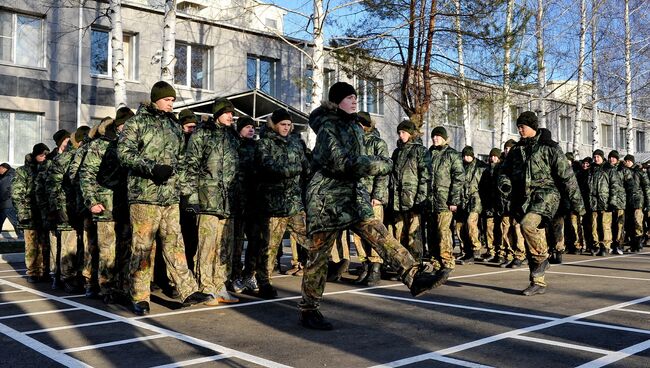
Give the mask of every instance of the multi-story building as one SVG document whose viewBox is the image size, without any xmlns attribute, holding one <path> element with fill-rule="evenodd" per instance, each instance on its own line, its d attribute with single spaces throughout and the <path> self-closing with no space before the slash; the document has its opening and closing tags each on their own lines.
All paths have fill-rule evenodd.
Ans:
<svg viewBox="0 0 650 368">
<path fill-rule="evenodd" d="M 0 161 L 20 165 L 33 144 L 41 141 L 53 146 L 52 134 L 61 127 L 73 131 L 78 125 L 93 124 L 106 116 L 114 115 L 113 82 L 111 72 L 111 24 L 106 15 L 108 1 L 86 1 L 84 7 L 70 6 L 71 2 L 19 0 L 0 5 L 0 155 Z M 309 104 L 309 83 L 305 83 L 311 74 L 310 63 L 299 49 L 310 51 L 309 41 L 277 36 L 283 32 L 283 10 L 251 0 L 178 0 L 176 35 L 174 81 L 180 105 L 238 93 L 256 88 L 306 113 L 316 107 Z M 148 100 L 150 87 L 159 79 L 164 15 L 161 0 L 123 0 L 122 9 L 128 105 L 133 108 Z M 398 86 L 401 76 L 400 65 L 379 60 L 372 61 L 373 78 L 363 78 L 338 64 L 335 58 L 327 58 L 325 74 L 325 92 L 334 81 L 345 80 L 355 85 L 359 93 L 360 109 L 370 111 L 389 147 L 395 147 L 397 123 L 406 115 L 392 96 L 398 96 L 391 86 Z M 469 133 L 476 152 L 485 154 L 499 142 L 501 121 L 500 87 L 473 80 L 470 99 L 465 102 L 472 128 Z M 437 74 L 431 110 L 424 126 L 424 143 L 428 145 L 430 129 L 437 125 L 445 125 L 451 133 L 454 146 L 460 150 L 465 143 L 465 134 L 460 116 L 462 109 L 458 84 L 454 76 Z M 547 126 L 564 149 L 571 149 L 575 104 L 557 97 L 548 101 Z M 624 116 L 601 111 L 599 131 L 603 148 L 625 150 L 620 138 L 625 129 Z M 535 95 L 524 91 L 513 91 L 507 117 L 508 137 L 517 138 L 515 119 L 521 111 L 538 109 Z M 580 155 L 591 153 L 591 109 L 587 107 L 584 114 Z M 647 121 L 635 120 L 636 151 L 645 151 Z"/>
</svg>

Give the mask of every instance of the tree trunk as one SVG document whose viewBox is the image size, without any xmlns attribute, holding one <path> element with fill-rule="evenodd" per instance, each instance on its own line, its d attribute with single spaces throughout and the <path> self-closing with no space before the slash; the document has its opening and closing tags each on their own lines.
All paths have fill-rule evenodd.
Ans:
<svg viewBox="0 0 650 368">
<path fill-rule="evenodd" d="M 538 6 L 536 20 L 537 61 L 538 91 L 539 125 L 541 127 L 546 127 L 546 78 L 544 42 L 543 21 L 543 17 L 544 9 L 543 0 L 538 0 Z"/>
<path fill-rule="evenodd" d="M 325 18 L 325 14 L 323 10 L 323 0 L 313 0 L 313 7 L 314 12 L 313 21 L 313 38 L 314 44 L 312 60 L 313 64 L 312 83 L 312 92 L 310 98 L 310 105 L 313 110 L 320 106 L 323 99 L 324 75 L 324 42 L 323 27 Z M 309 148 L 313 148 L 316 141 L 316 133 L 309 127 L 306 143 Z"/>
<path fill-rule="evenodd" d="M 468 92 L 466 87 L 466 83 L 464 67 L 463 37 L 462 33 L 460 17 L 461 11 L 461 4 L 460 0 L 454 0 L 456 10 L 455 23 L 455 28 L 457 36 L 458 69 L 460 81 L 460 91 L 459 95 L 461 103 L 461 119 L 463 126 L 465 142 L 466 146 L 472 146 L 472 128 L 469 115 L 469 103 Z"/>
<path fill-rule="evenodd" d="M 599 122 L 598 93 L 598 77 L 597 73 L 598 69 L 597 50 L 597 37 L 596 37 L 598 29 L 598 9 L 597 0 L 592 0 L 592 10 L 593 14 L 592 19 L 591 46 L 592 72 L 592 118 L 591 129 L 593 134 L 592 145 L 592 151 L 601 147 L 600 138 Z"/>
<path fill-rule="evenodd" d="M 502 106 L 501 111 L 501 132 L 499 144 L 499 147 L 502 147 L 507 137 L 507 132 L 511 118 L 510 113 L 510 63 L 512 42 L 511 25 L 513 16 L 514 0 L 508 0 L 507 4 L 504 35 L 504 51 L 503 74 Z"/>
<path fill-rule="evenodd" d="M 625 17 L 624 21 L 625 25 L 625 94 L 626 116 L 627 127 L 626 129 L 627 153 L 633 154 L 635 152 L 634 141 L 634 136 L 633 132 L 634 128 L 632 114 L 632 93 L 631 58 L 631 37 L 630 22 L 629 18 L 630 14 L 629 9 L 629 0 L 625 0 L 624 4 L 625 8 Z"/>
<path fill-rule="evenodd" d="M 176 0 L 165 0 L 165 9 L 163 33 L 163 46 L 161 62 L 161 80 L 165 81 L 173 85 L 174 81 L 175 51 L 176 5 Z"/>
<path fill-rule="evenodd" d="M 127 105 L 126 88 L 126 79 L 124 61 L 123 38 L 123 33 L 121 13 L 121 0 L 111 0 L 109 5 L 110 9 L 110 16 L 112 23 L 112 38 L 111 42 L 112 52 L 112 73 L 114 86 L 115 104 L 116 109 Z"/>
<path fill-rule="evenodd" d="M 573 141 L 572 150 L 574 153 L 578 153 L 581 142 L 581 130 L 583 101 L 583 92 L 582 87 L 584 75 L 585 46 L 586 32 L 586 0 L 580 0 L 580 39 L 578 63 L 578 76 L 576 96 L 577 96 L 573 136 Z"/>
</svg>

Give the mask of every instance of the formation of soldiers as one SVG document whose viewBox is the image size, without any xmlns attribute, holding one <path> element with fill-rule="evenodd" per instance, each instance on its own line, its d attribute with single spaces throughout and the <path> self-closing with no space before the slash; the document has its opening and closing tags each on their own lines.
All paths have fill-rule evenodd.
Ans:
<svg viewBox="0 0 650 368">
<path fill-rule="evenodd" d="M 339 81 L 331 87 L 326 101 L 310 115 L 309 124 L 318 136 L 312 153 L 294 132 L 291 113 L 278 108 L 259 130 L 259 139 L 255 139 L 256 121 L 245 115 L 235 120 L 235 107 L 225 97 L 214 100 L 211 117 L 201 119 L 187 109 L 176 115 L 171 111 L 177 92 L 162 80 L 151 88 L 151 103 L 142 104 L 135 113 L 125 106 L 93 127 L 79 127 L 72 135 L 63 129 L 54 134 L 54 150 L 41 143 L 35 145 L 14 177 L 12 196 L 25 239 L 28 282 L 52 281 L 52 287 L 102 298 L 107 303 L 128 302 L 137 315 L 147 315 L 156 259 L 162 262 L 174 294 L 184 305 L 238 303 L 233 293 L 249 292 L 268 299 L 278 296 L 271 279 L 285 233 L 290 232 L 293 247 L 291 275 L 303 276 L 300 321 L 305 327 L 324 330 L 333 328 L 318 310 L 327 280 L 338 280 L 349 264 L 349 253 L 340 235 L 347 229 L 355 234 L 354 243 L 361 262 L 355 283 L 376 286 L 384 274 L 403 281 L 415 297 L 446 282 L 456 265 L 482 260 L 513 268 L 530 265 L 530 283 L 522 294 L 533 295 L 546 292 L 544 274 L 550 263 L 562 263 L 562 253 L 622 254 L 626 244 L 632 252 L 642 248 L 650 198 L 649 178 L 628 154 L 620 165 L 618 153 L 611 151 L 606 164 L 602 150 L 578 164 L 553 141 L 548 130 L 538 127 L 536 114 L 526 111 L 517 120 L 521 140 L 491 150 L 488 164 L 476 159 L 471 146 L 459 152 L 450 147 L 447 131 L 440 126 L 431 130 L 432 147 L 423 147 L 417 125 L 406 119 L 397 126 L 399 141 L 391 156 L 369 113 L 358 112 L 355 87 Z M 454 236 L 462 242 L 462 253 L 454 255 Z"/>
</svg>

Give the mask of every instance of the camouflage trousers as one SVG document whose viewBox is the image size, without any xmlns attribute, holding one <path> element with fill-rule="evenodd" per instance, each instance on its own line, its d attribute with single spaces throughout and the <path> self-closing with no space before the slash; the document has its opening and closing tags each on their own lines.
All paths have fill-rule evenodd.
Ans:
<svg viewBox="0 0 650 368">
<path fill-rule="evenodd" d="M 363 262 L 367 261 L 373 263 L 383 263 L 383 261 L 376 251 L 368 244 L 361 239 L 356 233 L 353 233 L 353 239 L 359 260 Z M 374 205 L 373 208 L 374 218 L 382 222 L 383 222 L 384 218 L 384 209 L 383 205 Z"/>
<path fill-rule="evenodd" d="M 462 240 L 464 251 L 469 254 L 473 253 L 477 253 L 481 251 L 482 245 L 479 236 L 479 230 L 478 226 L 479 218 L 479 214 L 471 211 L 468 215 L 466 220 L 462 222 L 457 220 L 456 225 L 456 234 Z"/>
<path fill-rule="evenodd" d="M 203 214 L 199 214 L 198 232 L 199 230 L 197 253 L 195 257 L 195 273 L 199 286 L 199 290 L 205 293 L 214 295 L 222 289 L 230 274 L 232 258 L 232 252 L 234 241 L 234 219 L 231 218 L 223 219 L 213 215 Z"/>
<path fill-rule="evenodd" d="M 625 210 L 620 209 L 612 211 L 612 237 L 613 243 L 617 246 L 622 247 L 624 243 L 625 237 Z"/>
<path fill-rule="evenodd" d="M 128 274 L 129 253 L 130 231 L 127 224 L 123 224 L 111 221 L 101 221 L 96 223 L 97 229 L 98 251 L 98 282 L 100 290 L 100 295 L 106 295 L 116 291 L 121 292 L 125 291 L 124 288 L 125 279 Z"/>
<path fill-rule="evenodd" d="M 546 231 L 547 241 L 548 248 L 558 252 L 564 253 L 565 249 L 565 228 L 564 224 L 565 218 L 561 215 L 556 215 L 553 219 L 551 225 L 551 231 Z"/>
<path fill-rule="evenodd" d="M 50 231 L 50 265 L 51 273 L 54 277 L 58 273 L 61 280 L 69 280 L 74 279 L 77 275 L 80 267 L 80 263 L 78 255 L 78 234 L 76 230 L 58 230 L 56 231 Z"/>
<path fill-rule="evenodd" d="M 593 211 L 591 214 L 591 234 L 593 242 L 592 246 L 595 247 L 601 245 L 607 250 L 611 249 L 612 239 L 612 213 L 605 211 Z"/>
<path fill-rule="evenodd" d="M 509 260 L 512 259 L 524 260 L 526 256 L 526 253 L 524 241 L 524 237 L 522 233 L 520 224 L 510 216 L 506 215 L 501 217 L 500 229 L 503 236 L 503 245 L 499 253 L 499 255 Z"/>
<path fill-rule="evenodd" d="M 391 228 L 396 239 L 398 239 L 402 245 L 408 249 L 412 256 L 417 260 L 421 260 L 423 255 L 423 249 L 421 223 L 421 218 L 420 214 L 410 211 L 403 211 L 394 213 L 394 221 Z"/>
<path fill-rule="evenodd" d="M 628 238 L 632 239 L 637 238 L 643 236 L 643 228 L 644 214 L 642 209 L 629 209 L 626 214 L 627 228 Z"/>
<path fill-rule="evenodd" d="M 28 276 L 39 277 L 44 276 L 47 270 L 48 246 L 48 241 L 42 230 L 38 229 L 24 229 L 25 255 L 26 273 Z M 54 248 L 56 248 L 56 244 L 55 242 Z"/>
<path fill-rule="evenodd" d="M 487 253 L 485 254 L 495 255 L 497 254 L 497 250 L 501 248 L 502 241 L 502 237 L 499 224 L 501 219 L 493 217 L 485 217 L 485 230 Z"/>
<path fill-rule="evenodd" d="M 435 212 L 431 214 L 429 223 L 428 232 L 429 249 L 432 256 L 432 263 L 440 263 L 444 268 L 455 269 L 455 259 L 453 255 L 453 243 L 451 225 L 453 217 L 453 213 L 449 211 L 444 212 Z"/>
<path fill-rule="evenodd" d="M 260 226 L 261 219 L 257 219 L 251 218 L 250 221 L 246 221 L 242 230 L 246 237 L 244 260 L 244 266 L 241 277 L 244 278 L 255 276 L 257 266 L 259 258 L 260 238 L 261 224 Z M 235 257 L 233 254 L 233 260 Z"/>
<path fill-rule="evenodd" d="M 85 280 L 86 287 L 97 282 L 97 278 L 99 265 L 99 254 L 97 230 L 97 225 L 93 220 L 91 215 L 89 215 L 84 217 L 83 222 L 83 245 L 84 249 L 83 256 L 83 265 L 81 271 L 81 273 Z"/>
<path fill-rule="evenodd" d="M 275 217 L 267 218 L 262 221 L 260 235 L 261 235 L 256 277 L 260 285 L 264 285 L 271 284 L 271 277 L 279 247 L 281 246 L 284 234 L 287 229 L 294 235 L 298 243 L 308 247 L 308 241 L 306 235 L 306 216 L 304 211 L 289 217 Z"/>
<path fill-rule="evenodd" d="M 180 230 L 179 213 L 179 208 L 177 204 L 166 206 L 147 204 L 131 204 L 129 208 L 132 231 L 130 267 L 131 278 L 130 293 L 132 301 L 137 302 L 150 300 L 150 284 L 153 278 L 153 258 L 155 254 L 156 236 L 160 238 L 161 242 L 163 258 L 172 281 L 180 295 L 182 301 L 198 289 L 195 280 L 187 267 L 184 245 Z"/>
<path fill-rule="evenodd" d="M 336 240 L 335 245 L 332 249 L 330 255 L 330 260 L 334 263 L 339 263 L 343 260 L 350 260 L 349 234 L 349 230 L 345 230 L 341 232 L 341 236 Z"/>
<path fill-rule="evenodd" d="M 327 277 L 328 261 L 329 255 L 336 240 L 340 235 L 341 231 L 327 231 L 313 234 L 311 238 L 308 259 L 304 272 L 302 283 L 302 299 L 298 306 L 302 310 L 309 310 L 318 309 L 323 295 Z M 399 241 L 392 237 L 386 227 L 378 220 L 373 218 L 352 225 L 350 229 L 356 233 L 376 250 L 383 259 L 402 275 L 402 281 L 410 287 L 414 275 L 418 269 L 416 260 L 411 255 L 408 250 L 401 245 Z"/>
<path fill-rule="evenodd" d="M 530 280 L 532 284 L 536 284 L 542 286 L 546 286 L 546 284 L 543 273 L 535 277 L 532 276 L 532 270 L 545 261 L 548 257 L 548 246 L 546 240 L 545 230 L 539 227 L 542 221 L 542 217 L 538 214 L 530 212 L 524 216 L 521 222 L 521 231 L 525 241 L 526 250 L 529 260 L 529 267 L 531 270 Z"/>
<path fill-rule="evenodd" d="M 579 250 L 583 248 L 585 244 L 585 235 L 583 231 L 582 219 L 581 216 L 574 213 L 571 213 L 564 222 L 570 226 L 564 226 L 569 230 L 564 232 L 567 234 L 565 243 L 570 247 L 574 249 Z"/>
</svg>

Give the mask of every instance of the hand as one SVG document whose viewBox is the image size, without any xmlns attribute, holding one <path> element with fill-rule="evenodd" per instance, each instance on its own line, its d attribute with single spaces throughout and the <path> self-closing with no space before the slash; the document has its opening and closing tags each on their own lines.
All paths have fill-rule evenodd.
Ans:
<svg viewBox="0 0 650 368">
<path fill-rule="evenodd" d="M 373 207 L 377 206 L 381 206 L 382 204 L 382 202 L 376 199 L 372 199 L 371 202 L 371 203 Z"/>
<path fill-rule="evenodd" d="M 455 205 L 451 205 L 450 204 L 449 209 L 452 212 L 456 212 L 457 210 L 457 206 Z"/>
<path fill-rule="evenodd" d="M 158 185 L 162 184 L 170 178 L 173 172 L 173 168 L 169 165 L 161 164 L 163 165 L 155 164 L 152 170 L 153 181 Z"/>
<path fill-rule="evenodd" d="M 93 205 L 90 209 L 91 213 L 95 214 L 99 214 L 102 213 L 105 209 L 105 208 L 101 203 L 99 204 Z"/>
</svg>

